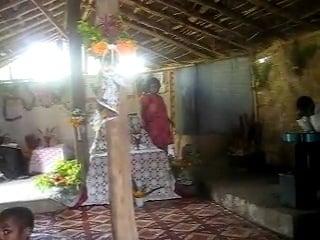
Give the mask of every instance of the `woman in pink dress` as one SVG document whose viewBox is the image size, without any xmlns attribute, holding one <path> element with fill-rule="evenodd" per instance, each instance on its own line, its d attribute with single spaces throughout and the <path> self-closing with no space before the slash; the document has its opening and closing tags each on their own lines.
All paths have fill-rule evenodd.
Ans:
<svg viewBox="0 0 320 240">
<path fill-rule="evenodd" d="M 141 97 L 140 101 L 141 107 L 141 114 L 142 122 L 143 126 L 149 135 L 154 145 L 168 153 L 168 148 L 173 142 L 173 135 L 169 125 L 172 123 L 168 116 L 166 106 L 162 97 L 158 93 L 161 86 L 160 81 L 156 78 L 153 77 L 147 80 L 145 91 Z"/>
</svg>

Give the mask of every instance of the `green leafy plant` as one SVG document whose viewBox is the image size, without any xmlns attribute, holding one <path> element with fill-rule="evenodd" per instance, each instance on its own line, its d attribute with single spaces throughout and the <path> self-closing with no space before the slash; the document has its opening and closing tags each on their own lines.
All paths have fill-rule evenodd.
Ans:
<svg viewBox="0 0 320 240">
<path fill-rule="evenodd" d="M 83 39 L 84 44 L 90 45 L 95 42 L 106 41 L 106 39 L 103 34 L 99 27 L 92 25 L 85 21 L 81 20 L 78 23 L 78 31 L 81 35 Z"/>
<path fill-rule="evenodd" d="M 272 68 L 272 63 L 269 61 L 265 61 L 267 62 L 256 64 L 258 63 L 254 63 L 252 66 L 253 75 L 254 75 L 256 82 L 259 85 L 257 86 L 262 86 L 266 84 L 269 78 L 270 73 Z"/>
<path fill-rule="evenodd" d="M 60 187 L 79 188 L 81 184 L 81 164 L 76 160 L 61 160 L 57 162 L 53 171 L 46 174 L 44 174 L 36 178 L 36 185 L 39 189 L 44 190 L 48 190 L 51 188 L 56 187 Z"/>
<path fill-rule="evenodd" d="M 187 172 L 190 174 L 192 174 L 196 168 L 202 165 L 201 157 L 199 153 L 195 151 L 193 151 L 189 154 L 185 156 L 181 159 L 174 159 L 170 164 L 171 170 L 175 178 L 179 178 L 181 175 L 182 174 Z"/>
<path fill-rule="evenodd" d="M 293 72 L 298 76 L 302 76 L 304 70 L 307 66 L 309 62 L 315 55 L 319 49 L 319 45 L 317 44 L 310 44 L 304 47 L 303 47 L 296 41 L 295 41 L 292 46 L 290 53 L 290 60 Z"/>
</svg>

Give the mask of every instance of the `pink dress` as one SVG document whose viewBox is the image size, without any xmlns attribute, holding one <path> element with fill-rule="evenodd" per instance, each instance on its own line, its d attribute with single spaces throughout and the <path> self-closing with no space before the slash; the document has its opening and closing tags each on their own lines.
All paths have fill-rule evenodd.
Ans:
<svg viewBox="0 0 320 240">
<path fill-rule="evenodd" d="M 173 136 L 170 128 L 170 124 L 165 103 L 164 102 L 162 97 L 157 94 L 143 94 L 140 100 L 141 108 L 141 112 L 142 122 L 145 129 L 148 133 L 154 145 L 163 150 L 167 151 L 169 145 L 173 143 Z"/>
</svg>

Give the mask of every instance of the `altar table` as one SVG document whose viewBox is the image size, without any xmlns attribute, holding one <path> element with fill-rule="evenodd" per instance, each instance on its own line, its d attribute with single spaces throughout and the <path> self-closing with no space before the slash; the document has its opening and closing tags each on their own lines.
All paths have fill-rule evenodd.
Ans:
<svg viewBox="0 0 320 240">
<path fill-rule="evenodd" d="M 132 176 L 138 185 L 146 187 L 148 191 L 159 187 L 164 187 L 148 195 L 147 200 L 164 200 L 178 198 L 180 197 L 174 193 L 174 189 L 175 181 L 170 170 L 169 162 L 165 152 L 156 148 L 148 148 L 141 150 L 131 150 L 132 164 Z M 86 182 L 88 198 L 86 202 L 82 205 L 92 205 L 109 204 L 109 190 L 107 174 L 107 153 L 103 153 L 101 154 L 96 154 L 91 156 L 89 169 Z"/>
<path fill-rule="evenodd" d="M 51 147 L 40 148 L 33 150 L 29 164 L 29 172 L 30 174 L 35 173 L 47 173 L 53 170 L 53 169 L 55 165 L 58 160 L 64 160 L 64 149 L 63 144 L 62 144 Z"/>
</svg>

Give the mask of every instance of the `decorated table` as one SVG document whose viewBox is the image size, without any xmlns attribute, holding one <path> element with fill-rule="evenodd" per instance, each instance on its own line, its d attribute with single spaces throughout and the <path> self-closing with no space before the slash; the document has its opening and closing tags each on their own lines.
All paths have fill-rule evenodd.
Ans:
<svg viewBox="0 0 320 240">
<path fill-rule="evenodd" d="M 35 173 L 47 173 L 51 171 L 55 165 L 55 163 L 59 160 L 63 160 L 64 158 L 64 146 L 62 144 L 52 147 L 39 148 L 34 150 L 33 150 L 29 164 L 29 172 L 30 174 Z"/>
<path fill-rule="evenodd" d="M 138 150 L 134 140 L 135 139 L 131 139 L 131 152 L 130 150 L 131 160 L 132 178 L 136 183 L 137 185 L 146 187 L 147 191 L 162 187 L 148 195 L 145 200 L 164 200 L 178 198 L 180 197 L 174 193 L 175 181 L 171 171 L 167 154 L 153 145 L 148 135 L 144 129 L 142 129 L 139 117 L 135 113 L 128 116 L 130 132 L 134 132 L 139 131 L 140 135 L 140 144 Z M 107 144 L 105 140 L 105 125 L 102 125 L 96 133 L 96 136 L 90 152 L 90 160 L 89 169 L 87 174 L 86 185 L 88 198 L 84 205 L 107 204 L 109 203 L 108 169 L 108 157 Z"/>
<path fill-rule="evenodd" d="M 156 148 L 147 148 L 149 149 L 135 150 L 131 150 L 132 162 L 131 161 L 132 169 L 132 176 L 136 183 L 145 186 L 150 190 L 160 187 L 164 187 L 147 196 L 146 200 L 164 200 L 168 199 L 179 198 L 179 196 L 174 193 L 174 188 L 175 182 L 170 170 L 169 162 L 166 155 L 163 151 Z M 84 205 L 107 204 L 109 203 L 109 197 L 107 171 L 108 171 L 107 160 L 107 153 L 102 154 L 98 154 L 91 156 L 89 171 L 87 177 L 87 190 L 88 198 Z"/>
</svg>

